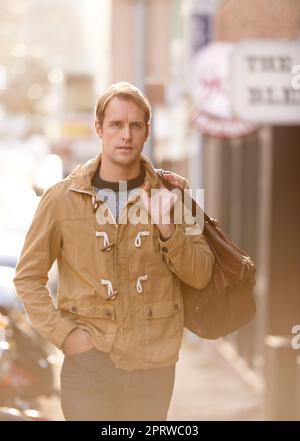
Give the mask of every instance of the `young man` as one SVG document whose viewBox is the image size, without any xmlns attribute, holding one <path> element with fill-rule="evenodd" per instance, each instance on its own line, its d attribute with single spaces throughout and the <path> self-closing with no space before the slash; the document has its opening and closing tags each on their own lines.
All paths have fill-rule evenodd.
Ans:
<svg viewBox="0 0 300 441">
<path fill-rule="evenodd" d="M 102 151 L 96 158 L 77 168 L 69 176 L 46 191 L 41 200 L 26 238 L 14 281 L 19 295 L 33 324 L 42 335 L 63 351 L 65 356 L 61 374 L 61 389 L 62 409 L 67 420 L 166 420 L 174 384 L 175 368 L 181 343 L 184 319 L 180 280 L 196 288 L 204 287 L 210 281 L 214 257 L 201 232 L 187 234 L 188 228 L 184 222 L 175 224 L 171 214 L 179 200 L 162 186 L 162 182 L 148 159 L 142 155 L 143 146 L 149 135 L 151 112 L 150 104 L 140 90 L 128 83 L 122 82 L 111 85 L 99 99 L 96 108 L 95 129 L 102 142 Z M 56 258 L 59 272 L 58 302 L 54 305 L 46 286 L 48 273 Z M 177 175 L 169 179 L 177 180 L 182 187 L 187 187 L 187 180 Z M 165 198 L 162 205 L 160 195 Z"/>
</svg>

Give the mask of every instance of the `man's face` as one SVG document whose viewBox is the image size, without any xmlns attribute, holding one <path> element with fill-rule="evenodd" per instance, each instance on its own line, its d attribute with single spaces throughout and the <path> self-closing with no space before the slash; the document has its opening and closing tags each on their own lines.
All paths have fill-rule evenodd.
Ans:
<svg viewBox="0 0 300 441">
<path fill-rule="evenodd" d="M 97 120 L 95 123 L 96 132 L 102 140 L 102 154 L 105 158 L 106 164 L 111 163 L 111 164 L 127 166 L 139 161 L 144 144 L 148 137 L 149 133 L 149 128 L 146 124 L 144 118 L 144 111 L 132 100 L 122 99 L 115 97 L 108 102 L 106 107 L 103 122 L 101 128 Z"/>
</svg>

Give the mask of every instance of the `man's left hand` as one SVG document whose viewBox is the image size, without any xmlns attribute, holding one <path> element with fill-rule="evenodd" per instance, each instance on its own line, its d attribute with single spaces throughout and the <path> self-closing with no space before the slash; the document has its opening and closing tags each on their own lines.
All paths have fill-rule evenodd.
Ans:
<svg viewBox="0 0 300 441">
<path fill-rule="evenodd" d="M 146 182 L 143 187 L 142 196 L 142 200 L 145 207 L 152 220 L 158 229 L 163 239 L 167 239 L 172 236 L 175 230 L 175 226 L 171 219 L 171 211 L 178 198 L 177 194 L 170 191 L 162 185 L 157 189 L 151 191 L 150 183 Z"/>
</svg>

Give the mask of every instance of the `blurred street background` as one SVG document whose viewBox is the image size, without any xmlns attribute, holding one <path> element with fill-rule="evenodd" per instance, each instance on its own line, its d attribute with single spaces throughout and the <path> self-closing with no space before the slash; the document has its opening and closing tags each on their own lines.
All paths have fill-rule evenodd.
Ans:
<svg viewBox="0 0 300 441">
<path fill-rule="evenodd" d="M 41 195 L 49 187 L 65 177 L 78 165 L 95 156 L 101 148 L 94 132 L 94 109 L 98 96 L 108 85 L 117 81 L 129 81 L 144 91 L 152 105 L 153 115 L 151 135 L 143 151 L 156 166 L 172 170 L 187 177 L 193 189 L 204 188 L 205 211 L 220 221 L 223 228 L 254 260 L 257 268 L 255 292 L 257 311 L 255 319 L 240 331 L 217 341 L 205 341 L 185 332 L 169 420 L 300 420 L 300 97 L 300 0 L 0 0 L 0 309 L 0 406 L 9 406 L 23 411 L 34 406 L 41 408 L 41 416 L 52 419 L 62 419 L 58 396 L 52 394 L 52 381 L 58 390 L 61 354 L 44 342 L 32 330 L 16 298 L 12 280 L 25 235 Z M 37 363 L 33 374 L 29 364 L 10 368 L 22 351 L 31 355 L 31 363 Z M 56 298 L 57 272 L 54 263 L 48 282 L 50 293 Z M 45 386 L 34 389 L 38 375 Z M 28 398 L 26 388 L 31 391 L 32 397 Z M 20 331 L 23 339 L 16 341 Z M 16 322 L 22 331 L 15 330 Z"/>
</svg>

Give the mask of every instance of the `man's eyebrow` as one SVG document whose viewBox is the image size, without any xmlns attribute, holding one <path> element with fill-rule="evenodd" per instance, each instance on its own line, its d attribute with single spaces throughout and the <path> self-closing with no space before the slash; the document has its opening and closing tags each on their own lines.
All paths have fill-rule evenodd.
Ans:
<svg viewBox="0 0 300 441">
<path fill-rule="evenodd" d="M 107 122 L 111 123 L 121 123 L 124 121 L 117 119 L 112 119 Z M 134 123 L 143 124 L 144 122 L 144 120 L 135 120 L 130 122 L 132 123 L 130 124 L 136 124 Z"/>
</svg>

